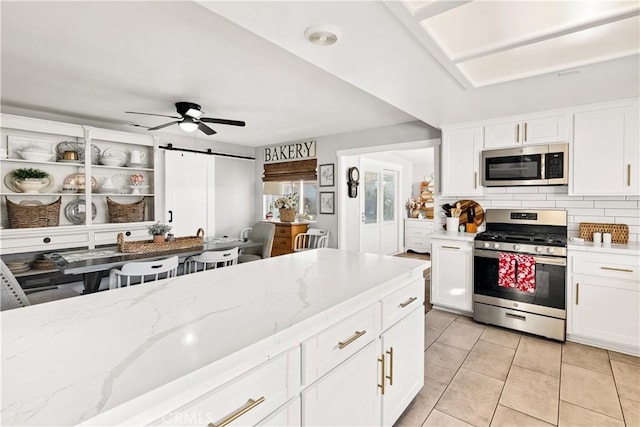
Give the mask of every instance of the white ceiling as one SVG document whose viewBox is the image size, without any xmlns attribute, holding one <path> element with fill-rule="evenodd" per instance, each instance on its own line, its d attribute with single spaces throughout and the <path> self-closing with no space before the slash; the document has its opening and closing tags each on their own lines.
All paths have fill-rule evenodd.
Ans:
<svg viewBox="0 0 640 427">
<path fill-rule="evenodd" d="M 2 1 L 2 50 L 1 99 L 3 112 L 53 118 L 57 115 L 76 117 L 78 121 L 126 126 L 130 122 L 151 126 L 163 124 L 172 119 L 125 114 L 125 110 L 175 115 L 175 101 L 191 101 L 201 105 L 207 116 L 247 121 L 245 128 L 211 124 L 218 134 L 209 137 L 197 132 L 197 138 L 256 146 L 413 121 L 413 117 L 249 32 L 192 2 L 8 2 Z M 173 132 L 187 136 L 176 125 L 155 133 Z M 143 131 L 138 128 L 126 127 L 132 131 Z"/>
<path fill-rule="evenodd" d="M 401 2 L 379 1 L 310 1 L 46 2 L 0 2 L 2 25 L 1 103 L 3 111 L 46 117 L 58 115 L 121 126 L 133 121 L 150 127 L 164 123 L 164 118 L 126 115 L 127 110 L 173 115 L 175 101 L 191 101 L 201 104 L 207 116 L 247 121 L 247 128 L 215 125 L 218 134 L 202 139 L 254 146 L 297 140 L 395 124 L 418 119 L 437 127 L 447 124 L 576 105 L 639 95 L 639 68 L 638 54 L 582 66 L 580 72 L 559 77 L 556 72 L 527 77 L 526 67 L 518 80 L 476 88 L 460 85 L 461 69 L 448 69 L 397 16 L 410 13 Z M 312 46 L 304 37 L 305 28 L 325 23 L 339 28 L 339 41 L 330 47 Z M 435 2 L 434 10 L 445 10 L 460 2 Z M 580 51 L 596 49 L 596 45 L 583 44 Z M 165 130 L 185 136 L 176 126 Z M 563 56 L 550 52 L 549 57 L 562 61 Z M 482 77 L 492 66 L 474 72 Z"/>
<path fill-rule="evenodd" d="M 639 46 L 640 1 L 483 1 L 431 2 L 403 0 L 405 11 L 398 8 L 392 9 L 401 20 L 416 37 L 464 87 L 479 87 L 577 67 L 638 54 Z"/>
</svg>

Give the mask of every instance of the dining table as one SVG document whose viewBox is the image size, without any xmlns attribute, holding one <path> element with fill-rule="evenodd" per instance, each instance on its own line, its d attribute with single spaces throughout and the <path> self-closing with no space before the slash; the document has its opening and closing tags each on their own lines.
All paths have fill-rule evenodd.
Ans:
<svg viewBox="0 0 640 427">
<path fill-rule="evenodd" d="M 44 257 L 52 261 L 60 272 L 66 275 L 82 275 L 85 294 L 97 292 L 105 272 L 133 261 L 151 261 L 177 255 L 181 264 L 189 256 L 208 251 L 222 251 L 235 248 L 243 249 L 263 246 L 261 242 L 255 242 L 251 240 L 226 237 L 222 237 L 205 239 L 202 245 L 185 248 L 150 252 L 128 253 L 120 252 L 117 245 L 102 246 L 92 249 L 45 253 Z"/>
</svg>

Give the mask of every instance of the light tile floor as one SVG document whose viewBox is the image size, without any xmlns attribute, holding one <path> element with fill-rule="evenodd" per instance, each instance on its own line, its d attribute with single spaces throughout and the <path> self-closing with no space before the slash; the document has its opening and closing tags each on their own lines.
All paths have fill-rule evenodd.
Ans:
<svg viewBox="0 0 640 427">
<path fill-rule="evenodd" d="M 425 316 L 425 385 L 397 423 L 395 427 L 440 426 L 617 426 L 640 427 L 640 358 L 570 342 L 561 343 L 496 327 L 475 323 L 472 319 L 439 310 L 430 310 Z"/>
</svg>

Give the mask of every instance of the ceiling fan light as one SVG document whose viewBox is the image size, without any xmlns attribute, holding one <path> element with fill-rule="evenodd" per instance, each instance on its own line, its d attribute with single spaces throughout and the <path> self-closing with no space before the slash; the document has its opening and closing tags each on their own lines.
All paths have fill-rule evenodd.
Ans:
<svg viewBox="0 0 640 427">
<path fill-rule="evenodd" d="M 190 108 L 186 111 L 185 115 L 188 116 L 193 117 L 198 119 L 202 116 L 203 112 L 200 110 L 192 108 Z"/>
<path fill-rule="evenodd" d="M 190 117 L 185 117 L 179 124 L 179 126 L 183 131 L 188 132 L 194 132 L 197 128 L 198 130 L 198 124 L 193 121 Z"/>
</svg>

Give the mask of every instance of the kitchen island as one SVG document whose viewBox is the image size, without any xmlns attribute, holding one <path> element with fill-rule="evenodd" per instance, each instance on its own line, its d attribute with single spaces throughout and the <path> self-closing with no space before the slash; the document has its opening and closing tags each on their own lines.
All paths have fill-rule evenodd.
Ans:
<svg viewBox="0 0 640 427">
<path fill-rule="evenodd" d="M 3 312 L 0 317 L 2 328 L 2 425 L 104 425 L 189 424 L 200 425 L 229 419 L 246 409 L 237 421 L 241 424 L 319 425 L 324 424 L 392 424 L 423 385 L 423 270 L 429 267 L 428 261 L 322 249 L 293 254 L 96 294 Z M 360 397 L 357 403 L 367 408 L 365 420 L 349 401 L 354 397 L 336 398 L 343 390 L 335 383 L 366 387 L 367 400 Z M 384 381 L 395 354 L 397 364 L 391 374 L 395 381 Z"/>
</svg>

